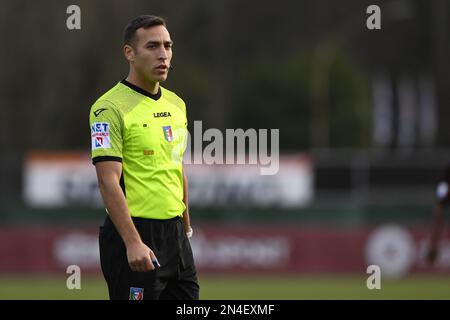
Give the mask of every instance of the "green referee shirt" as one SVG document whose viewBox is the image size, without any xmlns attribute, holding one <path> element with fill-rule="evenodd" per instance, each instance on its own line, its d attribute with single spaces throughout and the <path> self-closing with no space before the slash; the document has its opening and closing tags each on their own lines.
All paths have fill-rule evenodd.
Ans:
<svg viewBox="0 0 450 320">
<path fill-rule="evenodd" d="M 185 102 L 175 94 L 168 90 L 161 87 L 157 94 L 153 95 L 125 80 L 123 80 L 98 99 L 91 108 L 90 117 L 92 148 L 92 158 L 94 164 L 100 161 L 121 161 L 123 168 L 121 183 L 131 215 L 135 217 L 158 219 L 169 219 L 183 214 L 185 207 L 183 200 L 183 175 L 182 160 L 186 145 L 187 122 Z"/>
</svg>

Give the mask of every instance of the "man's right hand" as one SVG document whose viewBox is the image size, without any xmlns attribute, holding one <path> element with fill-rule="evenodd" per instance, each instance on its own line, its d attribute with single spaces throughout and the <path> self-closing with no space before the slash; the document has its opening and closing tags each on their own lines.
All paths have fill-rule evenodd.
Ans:
<svg viewBox="0 0 450 320">
<path fill-rule="evenodd" d="M 151 271 L 160 266 L 158 261 L 152 250 L 146 245 L 142 242 L 137 242 L 127 246 L 127 257 L 129 265 L 132 271 L 139 272 L 146 272 Z M 151 262 L 156 261 L 156 266 Z"/>
</svg>

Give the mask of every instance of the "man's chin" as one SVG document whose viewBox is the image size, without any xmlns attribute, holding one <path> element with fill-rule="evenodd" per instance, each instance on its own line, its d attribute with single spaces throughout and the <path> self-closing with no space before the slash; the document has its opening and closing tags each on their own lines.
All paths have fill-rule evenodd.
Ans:
<svg viewBox="0 0 450 320">
<path fill-rule="evenodd" d="M 152 76 L 159 81 L 163 81 L 167 79 L 168 74 L 168 70 L 160 71 L 161 70 L 157 70 L 151 73 Z"/>
<path fill-rule="evenodd" d="M 155 82 L 162 82 L 166 80 L 167 79 L 167 75 L 159 75 L 154 77 Z"/>
</svg>

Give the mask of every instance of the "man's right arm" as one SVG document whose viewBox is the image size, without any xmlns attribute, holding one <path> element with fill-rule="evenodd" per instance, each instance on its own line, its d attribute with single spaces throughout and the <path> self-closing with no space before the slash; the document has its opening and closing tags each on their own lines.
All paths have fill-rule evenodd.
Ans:
<svg viewBox="0 0 450 320">
<path fill-rule="evenodd" d="M 154 270 L 155 267 L 152 262 L 157 260 L 152 250 L 143 243 L 137 230 L 131 218 L 124 194 L 120 185 L 120 179 L 122 172 L 122 163 L 117 161 L 102 161 L 95 164 L 99 186 L 101 194 L 109 215 L 117 230 L 124 242 L 127 250 L 127 256 L 130 267 L 133 271 L 144 272 Z"/>
</svg>

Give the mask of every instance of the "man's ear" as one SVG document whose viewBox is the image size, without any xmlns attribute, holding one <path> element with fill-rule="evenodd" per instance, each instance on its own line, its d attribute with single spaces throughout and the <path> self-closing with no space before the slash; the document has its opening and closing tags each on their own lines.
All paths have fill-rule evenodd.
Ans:
<svg viewBox="0 0 450 320">
<path fill-rule="evenodd" d="M 133 62 L 134 60 L 135 55 L 134 50 L 130 45 L 125 45 L 123 49 L 124 53 L 124 54 L 126 58 L 129 62 Z"/>
</svg>

